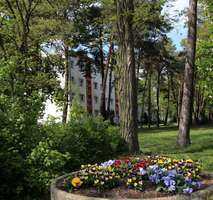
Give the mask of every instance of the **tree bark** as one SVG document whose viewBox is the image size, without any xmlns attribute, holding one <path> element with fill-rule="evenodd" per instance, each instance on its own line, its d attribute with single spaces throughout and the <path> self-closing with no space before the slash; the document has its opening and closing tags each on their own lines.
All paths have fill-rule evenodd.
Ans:
<svg viewBox="0 0 213 200">
<path fill-rule="evenodd" d="M 152 84 L 151 86 L 152 73 L 150 69 L 149 71 L 148 74 L 149 72 L 148 83 L 148 126 L 150 129 L 152 120 L 151 105 L 151 90 Z"/>
<path fill-rule="evenodd" d="M 107 110 L 108 114 L 109 114 L 111 110 L 110 109 L 111 105 L 111 101 L 109 100 L 111 100 L 112 86 L 112 70 L 113 72 L 112 66 L 110 66 L 109 81 L 108 88 L 109 86 L 108 95 L 108 99 Z"/>
<path fill-rule="evenodd" d="M 170 83 L 170 77 L 168 73 L 168 86 L 167 90 L 168 88 L 167 97 L 167 105 L 165 118 L 164 125 L 166 126 L 168 122 L 169 111 L 170 107 L 170 88 L 172 87 L 170 87 L 172 80 Z"/>
<path fill-rule="evenodd" d="M 139 147 L 137 131 L 137 89 L 136 68 L 135 64 L 134 43 L 134 37 L 132 27 L 133 22 L 132 15 L 134 11 L 133 0 L 116 0 L 117 14 L 117 22 L 119 45 L 119 51 L 120 61 L 118 69 L 119 79 L 118 87 L 119 89 L 120 118 L 120 128 L 121 134 L 129 146 L 129 150 L 133 153 L 135 152 L 139 152 Z"/>
<path fill-rule="evenodd" d="M 104 62 L 103 65 L 102 79 L 102 83 L 101 100 L 100 111 L 102 116 L 103 116 L 104 119 L 107 119 L 106 104 L 106 98 L 105 100 L 106 95 L 106 91 L 107 81 L 108 73 L 109 69 L 110 61 L 112 54 L 113 48 L 113 44 L 111 40 L 110 42 L 109 53 L 108 55 L 107 62 L 104 68 Z"/>
<path fill-rule="evenodd" d="M 64 50 L 65 54 L 65 79 L 64 94 L 64 99 L 63 110 L 62 119 L 62 123 L 66 123 L 67 121 L 68 110 L 69 98 L 69 70 L 70 72 L 69 67 L 69 51 L 68 46 L 65 45 L 65 52 Z"/>
<path fill-rule="evenodd" d="M 180 118 L 179 131 L 178 138 L 177 142 L 180 147 L 185 147 L 189 145 L 190 143 L 190 129 L 192 113 L 193 92 L 194 88 L 194 80 L 195 58 L 196 48 L 197 16 L 197 0 L 190 0 L 189 3 L 188 24 L 188 43 L 185 68 L 184 74 L 184 78 L 183 95 L 181 109 Z"/>
<path fill-rule="evenodd" d="M 106 89 L 106 85 L 104 84 L 105 80 L 105 72 L 104 59 L 103 42 L 103 32 L 102 28 L 100 28 L 99 33 L 99 38 L 100 48 L 99 46 L 100 54 L 100 62 L 101 72 L 102 82 L 101 95 L 100 112 L 104 119 L 106 119 L 106 102 L 105 97 L 106 91 L 105 93 Z"/>
<path fill-rule="evenodd" d="M 144 116 L 145 112 L 145 104 L 146 94 L 146 90 L 148 79 L 148 72 L 146 72 L 145 79 L 145 83 L 143 89 L 142 101 L 142 105 L 141 108 L 142 106 L 141 111 L 141 120 Z M 143 127 L 143 124 L 142 125 Z"/>
<path fill-rule="evenodd" d="M 160 81 L 161 71 L 160 67 L 158 67 L 157 72 L 157 88 L 156 92 L 157 106 L 157 126 L 159 129 L 160 125 L 160 107 L 159 103 L 160 91 Z"/>
</svg>

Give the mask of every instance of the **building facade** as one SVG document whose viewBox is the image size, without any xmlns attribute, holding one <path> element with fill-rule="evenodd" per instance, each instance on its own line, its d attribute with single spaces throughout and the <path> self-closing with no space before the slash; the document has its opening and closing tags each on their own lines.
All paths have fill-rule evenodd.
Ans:
<svg viewBox="0 0 213 200">
<path fill-rule="evenodd" d="M 75 98 L 79 101 L 82 106 L 85 107 L 86 110 L 94 115 L 96 115 L 100 114 L 101 95 L 102 89 L 102 78 L 100 73 L 93 64 L 90 69 L 88 73 L 88 71 L 84 69 L 82 69 L 82 67 L 79 63 L 80 58 L 76 57 L 71 57 L 70 60 L 70 72 L 71 90 L 70 88 L 71 94 L 71 100 Z M 114 79 L 114 74 L 109 72 L 107 77 L 106 92 L 105 97 L 107 98 L 105 99 L 106 105 L 106 110 L 108 107 L 108 103 L 110 106 L 110 111 L 113 111 L 114 113 L 118 113 L 118 105 L 115 90 L 114 83 L 115 77 Z"/>
</svg>

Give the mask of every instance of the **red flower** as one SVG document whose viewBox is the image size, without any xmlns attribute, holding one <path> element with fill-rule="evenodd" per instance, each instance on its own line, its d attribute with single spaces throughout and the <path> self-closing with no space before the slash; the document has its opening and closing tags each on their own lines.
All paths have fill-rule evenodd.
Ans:
<svg viewBox="0 0 213 200">
<path fill-rule="evenodd" d="M 146 161 L 140 161 L 139 163 L 135 164 L 134 169 L 136 169 L 136 170 L 140 168 L 146 168 Z"/>
<path fill-rule="evenodd" d="M 115 167 L 119 167 L 121 164 L 121 160 L 115 160 L 114 165 Z"/>
<path fill-rule="evenodd" d="M 131 163 L 130 162 L 129 158 L 128 160 L 127 158 L 124 162 L 127 164 Z"/>
</svg>

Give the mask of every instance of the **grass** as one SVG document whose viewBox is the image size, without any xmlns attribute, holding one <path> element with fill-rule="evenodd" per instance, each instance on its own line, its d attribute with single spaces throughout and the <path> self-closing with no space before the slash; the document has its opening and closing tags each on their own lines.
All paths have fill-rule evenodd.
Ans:
<svg viewBox="0 0 213 200">
<path fill-rule="evenodd" d="M 143 153 L 148 154 L 158 154 L 165 155 L 169 156 L 173 158 L 183 158 L 187 159 L 190 158 L 194 160 L 200 160 L 202 163 L 204 171 L 209 171 L 213 172 L 213 127 L 192 128 L 191 133 L 191 138 L 192 144 L 184 150 L 180 149 L 176 144 L 176 141 L 178 130 L 176 127 L 164 127 L 159 129 L 141 129 L 139 135 L 139 140 L 141 149 Z"/>
</svg>

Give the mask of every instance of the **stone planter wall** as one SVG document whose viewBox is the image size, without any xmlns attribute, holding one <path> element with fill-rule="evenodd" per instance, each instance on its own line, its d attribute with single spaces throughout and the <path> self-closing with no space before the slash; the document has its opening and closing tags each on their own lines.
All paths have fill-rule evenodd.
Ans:
<svg viewBox="0 0 213 200">
<path fill-rule="evenodd" d="M 54 180 L 51 185 L 51 200 L 110 200 L 106 198 L 102 198 L 90 197 L 74 194 L 66 192 L 61 190 L 56 187 L 58 182 L 59 182 L 69 175 L 69 174 L 62 176 Z M 191 195 L 190 196 L 180 195 L 173 196 L 169 197 L 165 197 L 148 199 L 145 200 L 213 200 L 213 185 L 211 185 L 206 188 L 202 190 L 195 192 Z M 213 174 L 208 174 L 208 176 L 213 178 Z M 128 200 L 132 200 L 134 199 L 130 199 Z M 207 175 L 206 173 L 205 175 Z"/>
</svg>

